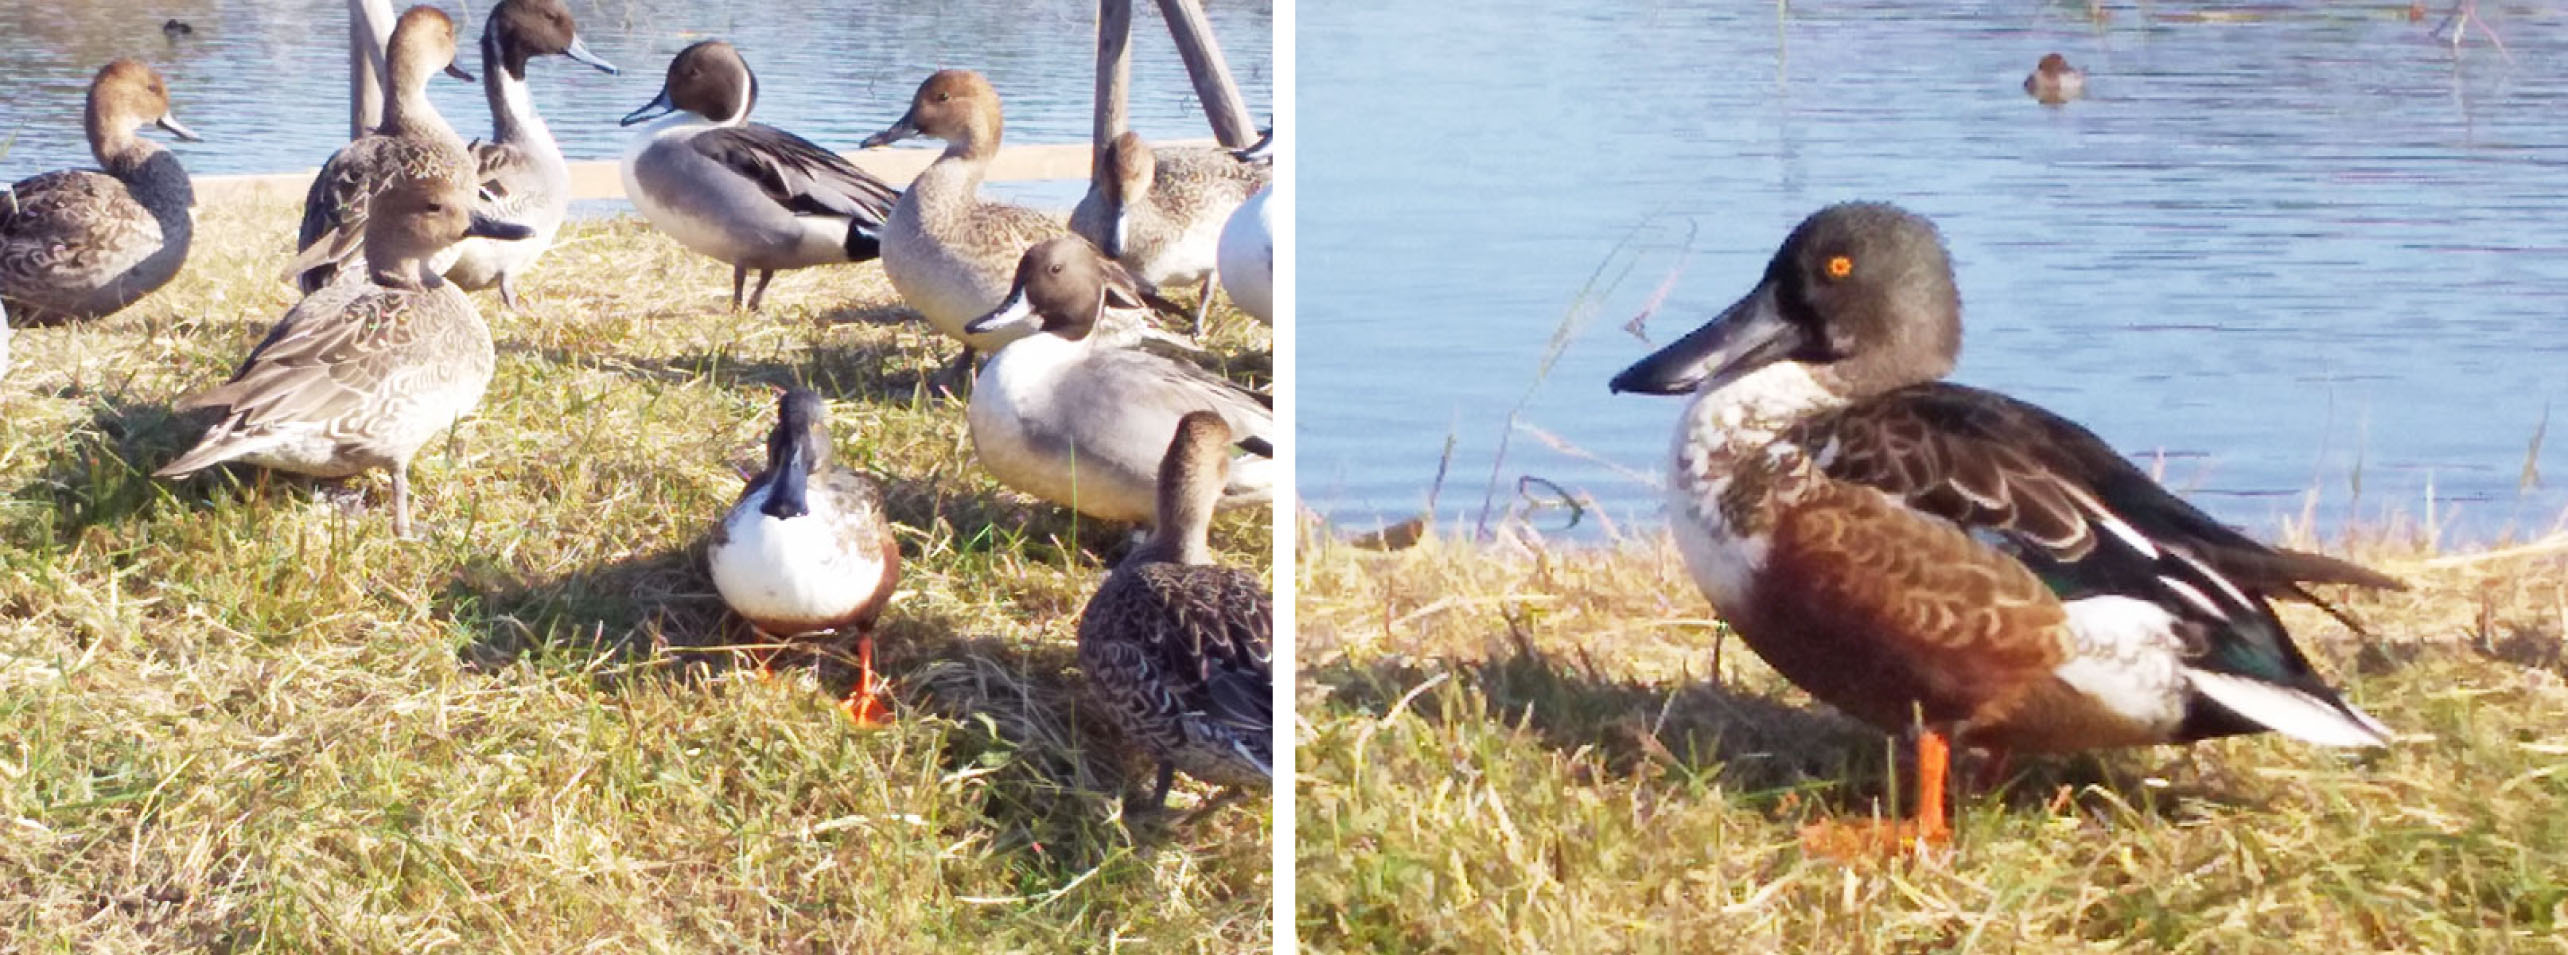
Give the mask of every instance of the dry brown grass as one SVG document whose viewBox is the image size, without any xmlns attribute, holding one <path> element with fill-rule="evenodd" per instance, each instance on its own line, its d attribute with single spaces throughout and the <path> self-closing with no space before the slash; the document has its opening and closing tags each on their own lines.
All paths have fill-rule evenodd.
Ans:
<svg viewBox="0 0 2568 955">
<path fill-rule="evenodd" d="M 2303 643 L 2363 707 L 2406 735 L 2389 750 L 2347 755 L 2268 736 L 2059 759 L 2020 758 L 2002 791 L 1963 799 L 1956 848 L 1936 857 L 1854 867 L 1802 855 L 1796 830 L 1816 817 L 1871 813 L 1889 786 L 1885 737 L 1812 705 L 1734 640 L 1725 643 L 1671 545 L 1659 535 L 1590 546 L 1470 545 L 1442 537 L 1394 554 L 1330 544 L 1316 527 L 1299 549 L 1298 930 L 1304 946 L 1325 951 L 2196 951 L 2564 951 L 2568 906 L 2568 545 L 2493 556 L 2431 554 L 2401 532 L 2336 547 L 2410 579 L 2411 593 L 2348 596 L 2370 637 L 2296 607 L 2286 616 Z"/>
<path fill-rule="evenodd" d="M 477 295 L 500 341 L 499 373 L 479 414 L 421 456 L 414 472 L 421 540 L 393 540 L 386 512 L 345 514 L 293 480 L 246 469 L 174 484 L 146 477 L 202 428 L 167 411 L 175 397 L 221 379 L 283 310 L 291 205 L 217 205 L 201 210 L 200 247 L 182 279 L 125 314 L 87 327 L 21 330 L 18 365 L 0 385 L 0 951 L 869 951 L 1106 949 L 1138 940 L 1157 950 L 1237 951 L 1267 945 L 1270 837 L 1261 798 L 1176 829 L 1122 819 L 1117 792 L 1147 783 L 1078 704 L 1074 618 L 1123 536 L 996 487 L 972 460 L 960 407 L 921 385 L 950 347 L 898 309 L 877 265 L 781 275 L 761 315 L 727 310 L 728 268 L 687 253 L 632 219 L 574 223 L 527 290 L 534 314 L 510 317 Z M 841 456 L 885 476 L 908 567 L 882 647 L 902 719 L 887 731 L 857 732 L 830 705 L 846 668 L 785 666 L 773 680 L 733 666 L 699 543 L 758 457 L 778 384 L 806 381 L 830 399 Z M 1271 536 L 1262 519 L 1238 515 L 1216 527 L 1225 560 L 1264 568 Z M 1264 331 L 1230 314 L 1213 344 L 1228 355 L 1263 351 Z M 380 476 L 359 482 L 380 505 Z"/>
</svg>

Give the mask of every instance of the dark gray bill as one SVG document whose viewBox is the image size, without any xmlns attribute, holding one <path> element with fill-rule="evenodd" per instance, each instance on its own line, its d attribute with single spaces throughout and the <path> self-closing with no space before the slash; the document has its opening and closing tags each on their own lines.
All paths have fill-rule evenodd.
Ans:
<svg viewBox="0 0 2568 955">
<path fill-rule="evenodd" d="M 1806 344 L 1801 328 L 1781 316 L 1771 285 L 1763 284 L 1699 328 L 1618 373 L 1609 384 L 1611 392 L 1667 395 L 1692 393 L 1707 381 L 1728 381 L 1775 361 L 1789 356 Z"/>
</svg>

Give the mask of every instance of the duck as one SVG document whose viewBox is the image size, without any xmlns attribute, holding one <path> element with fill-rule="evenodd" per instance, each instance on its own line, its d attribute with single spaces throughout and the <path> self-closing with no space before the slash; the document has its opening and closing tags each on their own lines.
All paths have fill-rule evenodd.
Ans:
<svg viewBox="0 0 2568 955">
<path fill-rule="evenodd" d="M 712 533 L 708 554 L 710 574 L 727 607 L 762 633 L 781 639 L 852 630 L 857 644 L 858 680 L 841 706 L 858 725 L 881 725 L 889 718 L 873 665 L 875 627 L 900 581 L 901 559 L 879 486 L 870 478 L 833 464 L 826 406 L 815 392 L 795 387 L 780 395 L 776 425 L 768 436 L 766 469 L 755 475 Z"/>
<path fill-rule="evenodd" d="M 1273 322 L 1272 296 L 1274 264 L 1274 243 L 1267 205 L 1277 186 L 1270 184 L 1259 189 L 1234 211 L 1222 229 L 1217 250 L 1217 274 L 1224 292 L 1239 309 L 1257 321 L 1271 326 Z M 1240 161 L 1271 164 L 1275 138 L 1273 126 L 1268 128 L 1254 145 L 1235 154 Z"/>
<path fill-rule="evenodd" d="M 1220 237 L 1234 211 L 1272 180 L 1272 166 L 1241 157 L 1232 150 L 1212 148 L 1156 150 L 1129 129 L 1109 141 L 1097 165 L 1090 190 L 1071 213 L 1071 228 L 1155 287 L 1197 286 L 1200 292 L 1192 318 L 1198 336 L 1211 299 Z"/>
<path fill-rule="evenodd" d="M 613 76 L 621 73 L 616 66 L 590 52 L 577 34 L 575 21 L 561 0 L 502 0 L 488 15 L 480 41 L 482 77 L 494 125 L 492 137 L 469 144 L 485 215 L 535 229 L 533 238 L 515 241 L 468 239 L 457 246 L 456 261 L 443 272 L 445 277 L 468 291 L 496 288 L 502 303 L 510 312 L 522 312 L 515 282 L 548 250 L 565 218 L 571 196 L 569 168 L 556 141 L 535 108 L 525 76 L 530 60 L 539 55 L 560 55 Z"/>
<path fill-rule="evenodd" d="M 2035 68 L 2024 80 L 2023 88 L 2027 94 L 2046 105 L 2059 105 L 2083 96 L 2085 77 L 2084 72 L 2070 65 L 2062 54 L 2053 51 L 2042 57 Z"/>
<path fill-rule="evenodd" d="M 287 270 L 306 295 L 323 287 L 366 244 L 364 218 L 371 196 L 394 181 L 425 177 L 446 178 L 473 188 L 476 164 L 465 143 L 427 98 L 427 84 L 439 72 L 470 83 L 475 78 L 456 64 L 456 27 L 446 13 L 425 4 L 408 8 L 398 18 L 387 42 L 383 113 L 379 126 L 335 152 L 322 166 L 308 188 L 297 243 L 298 254 Z M 439 272 L 451 263 L 458 250 L 441 252 Z"/>
<path fill-rule="evenodd" d="M 40 323 L 93 319 L 117 312 L 167 283 L 181 270 L 192 246 L 194 193 L 189 175 L 170 151 L 135 134 L 147 122 L 188 143 L 200 140 L 172 114 L 167 84 L 159 73 L 137 59 L 117 59 L 98 70 L 88 92 L 84 124 L 99 170 L 67 169 L 37 175 L 0 190 L 0 298 L 15 304 L 21 321 Z"/>
<path fill-rule="evenodd" d="M 933 73 L 917 87 L 907 111 L 892 125 L 862 141 L 863 148 L 876 148 L 920 135 L 944 141 L 948 146 L 902 193 L 884 230 L 882 258 L 886 274 L 904 301 L 938 331 L 965 344 L 948 374 L 967 374 L 977 353 L 996 349 L 1024 332 L 1009 326 L 976 333 L 966 328 L 1006 299 L 1019 260 L 1033 244 L 1074 233 L 1059 218 L 1030 208 L 983 200 L 978 189 L 1000 147 L 1004 119 L 998 93 L 980 73 L 951 68 Z"/>
<path fill-rule="evenodd" d="M 2176 743 L 2271 731 L 2319 747 L 2383 747 L 2392 731 L 2332 690 L 2293 641 L 2271 606 L 2278 598 L 2320 603 L 2315 584 L 2400 589 L 2400 581 L 2347 561 L 2267 546 L 2224 525 L 2163 488 L 2091 431 L 2045 409 L 1994 391 L 1945 382 L 1961 348 L 1960 298 L 1941 234 L 1928 219 L 1886 202 L 1825 206 L 1792 229 L 1752 290 L 1707 323 L 1615 375 L 1612 392 L 1690 396 L 1671 445 L 1668 509 L 1689 575 L 1720 616 L 1778 673 L 1821 701 L 1889 733 L 1915 733 L 1918 818 L 1879 829 L 1825 825 L 1804 834 L 1810 845 L 1843 849 L 1945 841 L 1944 781 L 1953 745 L 2042 753 Z"/>
<path fill-rule="evenodd" d="M 395 535 L 407 539 L 412 533 L 407 465 L 423 444 L 477 407 L 493 374 L 495 356 L 490 332 L 470 300 L 430 264 L 438 253 L 466 237 L 525 239 L 534 230 L 474 213 L 474 191 L 455 180 L 443 176 L 397 179 L 371 195 L 365 220 L 364 270 L 346 269 L 288 311 L 227 382 L 179 401 L 175 410 L 221 409 L 221 415 L 194 447 L 154 473 L 173 480 L 231 460 L 327 479 L 340 479 L 378 468 L 392 472 Z"/>
<path fill-rule="evenodd" d="M 652 225 L 695 252 L 734 265 L 732 308 L 742 308 L 742 289 L 750 272 L 758 272 L 757 288 L 747 298 L 747 309 L 756 310 L 775 271 L 834 263 L 870 261 L 880 255 L 883 229 L 899 192 L 839 155 L 791 133 L 748 120 L 759 93 L 756 77 L 731 43 L 709 39 L 686 47 L 673 58 L 657 98 L 622 119 L 626 127 L 658 119 L 635 136 L 622 156 L 621 171 L 626 193 Z"/>
<path fill-rule="evenodd" d="M 1004 485 L 1100 520 L 1142 524 L 1158 514 L 1158 475 L 1164 437 L 1187 412 L 1217 412 L 1241 438 L 1245 455 L 1231 469 L 1219 501 L 1225 507 L 1262 504 L 1272 500 L 1274 426 L 1270 400 L 1178 358 L 1115 343 L 1097 331 L 1109 310 L 1137 311 L 1151 304 L 1139 280 L 1077 235 L 1064 235 L 1038 243 L 1022 255 L 1009 291 L 993 310 L 965 326 L 967 334 L 1012 336 L 979 372 L 965 413 L 977 459 Z"/>
<path fill-rule="evenodd" d="M 1078 659 L 1091 693 L 1126 738 L 1157 761 L 1156 784 L 1147 807 L 1162 809 L 1177 770 L 1214 785 L 1264 789 L 1272 785 L 1273 714 L 1271 656 L 1273 617 L 1271 594 L 1256 574 L 1213 562 L 1207 541 L 1208 522 L 1224 491 L 1232 431 L 1221 414 L 1197 410 L 1181 416 L 1159 466 L 1157 523 L 1145 543 L 1112 570 L 1082 610 L 1078 631 Z"/>
</svg>

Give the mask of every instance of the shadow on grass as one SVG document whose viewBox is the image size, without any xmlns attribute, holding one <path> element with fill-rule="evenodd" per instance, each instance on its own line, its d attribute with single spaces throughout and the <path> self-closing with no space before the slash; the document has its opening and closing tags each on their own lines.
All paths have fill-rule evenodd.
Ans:
<svg viewBox="0 0 2568 955">
<path fill-rule="evenodd" d="M 1519 732 L 1564 755 L 1594 754 L 1596 762 L 1573 760 L 1573 777 L 1586 784 L 1645 782 L 1685 790 L 1723 787 L 1740 804 L 1778 815 L 1809 804 L 1833 818 L 1889 814 L 1913 800 L 1913 754 L 1907 744 L 1835 712 L 1698 678 L 1674 688 L 1606 674 L 1591 659 L 1563 660 L 1536 648 L 1520 630 L 1509 635 L 1509 647 L 1484 659 L 1424 664 L 1395 661 L 1359 667 L 1343 663 L 1319 668 L 1316 679 L 1331 690 L 1331 703 L 1375 718 L 1442 673 L 1448 683 L 1407 702 L 1407 713 L 1433 722 L 1484 719 L 1498 732 Z M 2051 809 L 2064 786 L 2082 809 L 2177 817 L 2184 802 L 2234 804 L 2235 798 L 2209 786 L 2183 782 L 2152 787 L 2123 760 L 2079 754 L 2015 758 L 1993 790 L 1965 792 L 1960 807 L 1995 799 L 2010 813 Z M 1967 786 L 1984 758 L 1957 754 L 1955 776 Z"/>
<path fill-rule="evenodd" d="M 168 492 L 192 495 L 203 493 L 153 479 L 151 472 L 192 444 L 211 415 L 175 415 L 165 403 L 143 402 L 67 389 L 53 397 L 88 402 L 92 414 L 87 425 L 66 435 L 39 480 L 29 483 L 16 498 L 32 517 L 10 535 L 20 541 L 50 540 L 69 544 L 93 527 L 126 524 L 146 517 Z"/>
<path fill-rule="evenodd" d="M 1050 885 L 1073 877 L 1134 846 L 1135 834 L 1115 821 L 1122 796 L 1151 782 L 1101 721 L 1084 718 L 1083 682 L 1074 674 L 1075 648 L 1066 644 L 1019 645 L 999 638 L 969 635 L 972 620 L 895 603 L 876 634 L 876 664 L 888 684 L 897 720 L 909 728 L 936 727 L 945 773 L 969 786 L 993 845 Z M 668 549 L 544 581 L 517 580 L 492 567 L 468 569 L 450 583 L 439 603 L 477 637 L 459 653 L 469 668 L 489 674 L 523 663 L 583 673 L 601 690 L 638 680 L 664 680 L 697 687 L 734 668 L 810 669 L 824 694 L 844 699 L 858 680 L 852 636 L 776 641 L 757 635 L 726 610 L 703 569 L 701 547 Z"/>
</svg>

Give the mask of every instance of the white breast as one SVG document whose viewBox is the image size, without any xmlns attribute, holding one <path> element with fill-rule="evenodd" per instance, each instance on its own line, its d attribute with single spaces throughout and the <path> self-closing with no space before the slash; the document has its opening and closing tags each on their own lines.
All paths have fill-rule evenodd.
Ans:
<svg viewBox="0 0 2568 955">
<path fill-rule="evenodd" d="M 1720 506 L 1731 479 L 1729 462 L 1764 453 L 1780 430 L 1802 417 L 1840 402 L 1797 362 L 1779 362 L 1696 394 L 1681 419 L 1670 450 L 1669 515 L 1677 543 L 1697 584 L 1718 612 L 1731 613 L 1746 605 L 1756 575 L 1764 564 L 1770 542 L 1763 536 L 1740 533 L 1730 525 Z"/>
<path fill-rule="evenodd" d="M 745 499 L 725 517 L 721 541 L 711 549 L 708 560 L 717 590 L 736 613 L 753 620 L 838 620 L 854 614 L 877 590 L 886 569 L 880 553 L 869 548 L 852 548 L 833 532 L 836 524 L 828 497 L 818 494 L 808 495 L 809 514 L 791 519 L 776 519 L 761 512 L 768 493 L 763 490 Z"/>
</svg>

